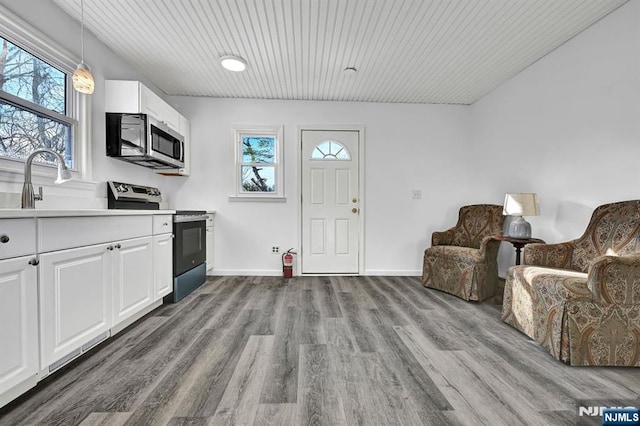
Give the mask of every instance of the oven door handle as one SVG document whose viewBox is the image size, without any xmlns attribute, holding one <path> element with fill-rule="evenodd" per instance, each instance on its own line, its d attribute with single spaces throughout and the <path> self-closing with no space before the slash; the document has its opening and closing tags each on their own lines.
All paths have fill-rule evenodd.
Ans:
<svg viewBox="0 0 640 426">
<path fill-rule="evenodd" d="M 207 215 L 175 215 L 174 218 L 174 223 L 180 223 L 197 222 L 201 221 L 205 223 L 207 219 Z"/>
</svg>

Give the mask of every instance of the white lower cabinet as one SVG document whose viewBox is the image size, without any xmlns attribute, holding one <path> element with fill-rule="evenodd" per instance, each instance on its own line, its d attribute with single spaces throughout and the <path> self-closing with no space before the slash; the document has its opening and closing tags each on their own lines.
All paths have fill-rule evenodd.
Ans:
<svg viewBox="0 0 640 426">
<path fill-rule="evenodd" d="M 36 384 L 39 369 L 38 356 L 38 321 L 37 268 L 29 263 L 36 256 L 26 256 L 17 258 L 0 261 L 0 341 L 2 345 L 0 352 L 0 407 Z"/>
<path fill-rule="evenodd" d="M 151 304 L 154 300 L 153 263 L 153 237 L 144 237 L 113 244 L 113 325 L 117 325 Z"/>
<path fill-rule="evenodd" d="M 40 256 L 40 296 L 41 316 L 40 320 L 41 332 L 41 368 L 51 371 L 82 352 L 108 336 L 108 331 L 112 323 L 112 248 L 112 244 L 100 244 L 92 246 L 46 253 Z"/>
<path fill-rule="evenodd" d="M 154 259 L 154 289 L 155 299 L 157 300 L 169 294 L 173 291 L 173 234 L 162 234 L 153 237 Z"/>
<path fill-rule="evenodd" d="M 35 385 L 50 373 L 131 324 L 161 304 L 163 297 L 173 291 L 173 241 L 171 215 L 163 214 L 152 217 L 147 215 L 87 217 L 49 217 L 32 220 L 0 219 L 0 234 L 3 238 L 0 249 L 0 408 Z"/>
</svg>

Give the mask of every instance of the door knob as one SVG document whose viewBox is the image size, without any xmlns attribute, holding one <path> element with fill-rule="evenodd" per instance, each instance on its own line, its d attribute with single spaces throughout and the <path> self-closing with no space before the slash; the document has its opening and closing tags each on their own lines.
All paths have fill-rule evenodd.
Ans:
<svg viewBox="0 0 640 426">
<path fill-rule="evenodd" d="M 10 241 L 10 237 L 7 235 L 3 235 L 1 236 L 0 237 L 0 243 L 8 243 Z"/>
<path fill-rule="evenodd" d="M 358 209 L 354 207 L 353 209 L 352 207 L 352 213 L 358 213 Z"/>
</svg>

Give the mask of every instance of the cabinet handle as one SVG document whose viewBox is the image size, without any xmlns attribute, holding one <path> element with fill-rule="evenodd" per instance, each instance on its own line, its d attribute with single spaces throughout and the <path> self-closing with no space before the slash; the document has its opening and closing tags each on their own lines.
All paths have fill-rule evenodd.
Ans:
<svg viewBox="0 0 640 426">
<path fill-rule="evenodd" d="M 116 243 L 115 248 L 120 249 L 121 249 L 122 245 L 121 247 L 121 244 L 117 244 Z"/>
<path fill-rule="evenodd" d="M 166 222 L 161 225 L 165 226 L 168 226 L 168 223 Z"/>
<path fill-rule="evenodd" d="M 7 235 L 3 235 L 1 236 L 0 237 L 0 243 L 8 243 L 10 241 L 10 237 Z"/>
<path fill-rule="evenodd" d="M 115 248 L 112 246 L 108 246 L 106 249 L 110 251 L 111 251 Z"/>
<path fill-rule="evenodd" d="M 36 266 L 39 264 L 39 260 L 36 258 L 31 259 L 28 263 L 31 265 Z"/>
</svg>

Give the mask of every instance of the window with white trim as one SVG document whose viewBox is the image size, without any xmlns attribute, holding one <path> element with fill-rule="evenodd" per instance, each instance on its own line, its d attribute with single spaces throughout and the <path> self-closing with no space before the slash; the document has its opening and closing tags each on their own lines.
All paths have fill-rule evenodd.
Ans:
<svg viewBox="0 0 640 426">
<path fill-rule="evenodd" d="M 84 148 L 80 141 L 86 139 L 88 134 L 86 127 L 89 123 L 79 126 L 79 117 L 89 117 L 89 103 L 73 90 L 71 79 L 77 60 L 37 30 L 4 8 L 0 8 L 0 169 L 6 172 L 22 173 L 24 160 L 37 148 L 49 148 L 61 154 L 67 165 L 77 177 L 84 177 L 87 165 L 83 160 Z M 54 157 L 46 154 L 34 157 L 34 174 L 54 175 L 56 170 Z"/>
<path fill-rule="evenodd" d="M 235 198 L 260 200 L 273 199 L 280 199 L 284 196 L 283 179 L 282 143 L 283 133 L 282 126 L 247 126 L 234 128 L 235 168 Z"/>
</svg>

